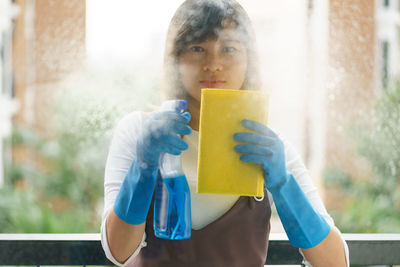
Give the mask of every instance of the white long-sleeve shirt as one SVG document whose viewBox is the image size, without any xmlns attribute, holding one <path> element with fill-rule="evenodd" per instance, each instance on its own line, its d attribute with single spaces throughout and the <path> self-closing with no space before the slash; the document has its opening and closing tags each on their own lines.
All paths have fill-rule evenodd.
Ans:
<svg viewBox="0 0 400 267">
<path fill-rule="evenodd" d="M 119 263 L 113 256 L 108 245 L 106 230 L 106 219 L 109 212 L 112 208 L 123 180 L 130 166 L 135 155 L 136 147 L 136 139 L 148 114 L 148 113 L 138 111 L 130 113 L 120 120 L 114 132 L 113 138 L 110 147 L 105 170 L 104 185 L 104 210 L 102 218 L 101 233 L 101 240 L 103 248 L 108 259 L 118 266 L 127 266 L 146 244 L 146 234 L 144 233 L 141 244 L 124 264 Z M 193 131 L 191 135 L 187 135 L 182 138 L 190 145 L 188 149 L 181 154 L 182 167 L 189 185 L 191 196 L 192 228 L 197 230 L 203 228 L 220 217 L 225 213 L 235 204 L 239 197 L 234 195 L 200 194 L 196 194 L 197 174 L 198 131 Z M 329 225 L 340 233 L 340 231 L 335 227 L 333 219 L 328 213 L 298 153 L 290 143 L 280 136 L 284 144 L 285 150 L 286 166 L 288 170 L 294 177 L 307 197 L 313 207 L 323 216 Z M 343 243 L 345 250 L 347 264 L 349 267 L 349 256 L 348 247 L 342 236 Z M 272 195 L 268 192 L 269 203 L 272 207 L 273 201 Z M 304 259 L 304 263 L 311 267 L 311 265 Z M 300 249 L 300 253 L 304 256 Z"/>
</svg>

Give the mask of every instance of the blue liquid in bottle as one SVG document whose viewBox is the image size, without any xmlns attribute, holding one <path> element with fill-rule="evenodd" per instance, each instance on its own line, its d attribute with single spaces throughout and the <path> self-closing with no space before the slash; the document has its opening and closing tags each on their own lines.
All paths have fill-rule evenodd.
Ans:
<svg viewBox="0 0 400 267">
<path fill-rule="evenodd" d="M 160 159 L 160 169 L 161 179 L 157 179 L 155 192 L 154 213 L 154 232 L 156 237 L 172 240 L 191 238 L 191 214 L 190 191 L 186 178 L 182 170 L 181 165 L 180 156 L 176 156 L 171 154 L 163 154 Z M 187 102 L 183 100 L 172 100 L 172 101 L 163 102 L 162 109 L 167 110 L 174 110 L 179 113 L 186 109 Z"/>
<path fill-rule="evenodd" d="M 190 193 L 186 178 L 184 175 L 172 178 L 166 178 L 158 179 L 156 186 L 156 190 L 159 193 L 155 195 L 154 210 L 154 227 L 155 235 L 160 238 L 175 240 L 178 239 L 186 239 L 191 237 L 191 216 Z"/>
</svg>

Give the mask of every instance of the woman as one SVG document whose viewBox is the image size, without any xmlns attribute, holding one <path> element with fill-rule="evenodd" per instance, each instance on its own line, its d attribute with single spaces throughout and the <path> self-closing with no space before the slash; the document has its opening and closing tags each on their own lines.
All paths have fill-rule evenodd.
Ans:
<svg viewBox="0 0 400 267">
<path fill-rule="evenodd" d="M 302 162 L 293 148 L 265 125 L 244 119 L 242 125 L 254 133 L 237 133 L 232 137 L 239 142 L 234 149 L 242 155 L 241 160 L 250 164 L 259 164 L 264 170 L 265 193 L 270 197 L 260 200 L 248 197 L 195 194 L 198 134 L 201 88 L 223 88 L 243 90 L 259 90 L 260 86 L 256 59 L 254 35 L 247 14 L 235 0 L 187 0 L 178 9 L 172 20 L 168 31 L 164 62 L 166 99 L 187 99 L 189 111 L 182 114 L 168 111 L 161 111 L 152 113 L 134 112 L 124 117 L 119 123 L 114 135 L 107 162 L 105 177 L 105 207 L 102 226 L 102 244 L 108 258 L 118 265 L 147 266 L 264 266 L 267 254 L 271 211 L 270 206 L 274 202 L 290 242 L 299 249 L 307 261 L 314 266 L 348 266 L 348 251 L 347 246 L 323 205 Z M 152 227 L 153 218 L 152 201 L 155 183 L 158 176 L 158 160 L 161 153 L 182 154 L 183 168 L 191 190 L 193 236 L 186 240 L 173 241 L 155 238 Z"/>
</svg>

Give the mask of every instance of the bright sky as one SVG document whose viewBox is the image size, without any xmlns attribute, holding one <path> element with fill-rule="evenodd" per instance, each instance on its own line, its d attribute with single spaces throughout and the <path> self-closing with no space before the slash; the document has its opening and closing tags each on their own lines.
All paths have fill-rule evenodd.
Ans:
<svg viewBox="0 0 400 267">
<path fill-rule="evenodd" d="M 129 1 L 125 0 L 87 0 L 87 51 L 89 59 L 98 61 L 102 59 L 111 57 L 116 60 L 142 59 L 147 55 L 158 56 L 158 58 L 162 58 L 165 37 L 168 25 L 176 9 L 184 0 Z"/>
</svg>

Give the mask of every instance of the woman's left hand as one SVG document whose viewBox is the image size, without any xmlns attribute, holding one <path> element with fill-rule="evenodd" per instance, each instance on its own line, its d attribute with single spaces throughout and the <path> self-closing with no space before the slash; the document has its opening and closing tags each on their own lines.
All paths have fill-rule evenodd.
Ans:
<svg viewBox="0 0 400 267">
<path fill-rule="evenodd" d="M 243 132 L 234 133 L 234 140 L 245 143 L 234 146 L 235 151 L 244 154 L 239 157 L 244 162 L 249 162 L 261 165 L 264 171 L 264 182 L 265 186 L 270 192 L 279 189 L 287 180 L 287 174 L 283 142 L 281 140 L 273 131 L 263 124 L 255 121 L 244 119 L 241 125 L 255 133 Z"/>
<path fill-rule="evenodd" d="M 322 242 L 328 235 L 331 229 L 329 225 L 326 221 L 313 207 L 292 174 L 289 173 L 286 168 L 283 142 L 275 133 L 266 126 L 258 122 L 247 120 L 243 120 L 241 125 L 255 133 L 234 133 L 235 140 L 246 143 L 235 146 L 235 150 L 240 153 L 245 153 L 239 158 L 245 162 L 251 162 L 256 163 L 262 166 L 264 171 L 264 183 L 266 187 L 272 194 L 280 218 L 291 244 L 296 247 L 303 248 L 311 248 Z"/>
</svg>

